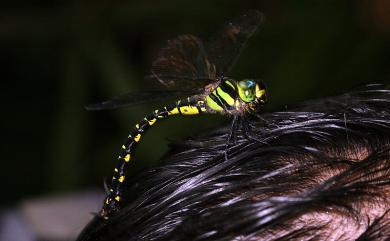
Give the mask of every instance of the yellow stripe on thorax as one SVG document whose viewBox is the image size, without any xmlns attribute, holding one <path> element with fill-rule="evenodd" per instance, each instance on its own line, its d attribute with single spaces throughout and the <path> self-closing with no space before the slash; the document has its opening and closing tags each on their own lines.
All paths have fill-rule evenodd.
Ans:
<svg viewBox="0 0 390 241">
<path fill-rule="evenodd" d="M 209 107 L 213 110 L 218 111 L 223 111 L 223 107 L 222 107 L 211 98 L 209 94 L 206 98 L 206 102 L 208 106 Z"/>
<path fill-rule="evenodd" d="M 226 103 L 230 105 L 231 106 L 233 106 L 235 102 L 235 100 L 227 93 L 223 91 L 221 87 L 217 87 L 217 90 L 216 90 L 219 96 L 226 101 Z"/>
<path fill-rule="evenodd" d="M 235 89 L 235 87 L 230 81 L 226 80 L 225 83 L 230 86 L 234 91 Z"/>
</svg>

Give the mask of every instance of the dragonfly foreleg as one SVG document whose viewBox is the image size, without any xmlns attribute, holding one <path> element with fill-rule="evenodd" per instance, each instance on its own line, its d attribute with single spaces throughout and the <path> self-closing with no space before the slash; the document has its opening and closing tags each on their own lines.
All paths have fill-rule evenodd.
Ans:
<svg viewBox="0 0 390 241">
<path fill-rule="evenodd" d="M 257 127 L 245 116 L 244 116 L 240 119 L 244 137 L 250 140 L 258 142 L 262 144 L 267 144 L 266 142 L 259 137 L 257 135 L 256 131 L 258 127 Z"/>
<path fill-rule="evenodd" d="M 229 147 L 232 141 L 233 141 L 233 144 L 236 144 L 236 137 L 238 126 L 238 116 L 233 116 L 233 118 L 230 130 L 227 141 L 226 140 L 225 149 L 225 160 L 228 160 L 228 157 Z"/>
</svg>

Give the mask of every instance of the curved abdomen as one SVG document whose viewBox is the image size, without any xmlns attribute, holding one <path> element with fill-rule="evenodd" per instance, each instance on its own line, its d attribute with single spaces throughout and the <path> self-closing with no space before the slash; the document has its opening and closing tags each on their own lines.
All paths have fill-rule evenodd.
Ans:
<svg viewBox="0 0 390 241">
<path fill-rule="evenodd" d="M 112 213 L 119 209 L 120 209 L 123 189 L 123 184 L 126 178 L 126 173 L 129 165 L 133 158 L 133 154 L 136 147 L 140 141 L 145 131 L 159 120 L 172 115 L 195 115 L 207 112 L 204 100 L 200 100 L 199 98 L 191 97 L 184 100 L 180 100 L 170 105 L 155 111 L 145 117 L 141 122 L 137 124 L 128 137 L 127 141 L 121 148 L 120 154 L 119 154 L 116 167 L 109 186 L 108 194 L 106 198 L 100 215 L 106 218 Z"/>
</svg>

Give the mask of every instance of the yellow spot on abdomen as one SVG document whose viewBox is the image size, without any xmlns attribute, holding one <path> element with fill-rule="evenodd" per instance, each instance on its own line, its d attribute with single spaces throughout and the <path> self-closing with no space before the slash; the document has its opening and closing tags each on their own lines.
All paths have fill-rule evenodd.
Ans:
<svg viewBox="0 0 390 241">
<path fill-rule="evenodd" d="M 168 112 L 168 115 L 174 115 L 179 114 L 179 110 L 176 106 L 175 108 Z"/>
<path fill-rule="evenodd" d="M 140 142 L 139 141 L 141 137 L 141 134 L 137 134 L 134 138 L 135 143 L 136 142 Z"/>
<path fill-rule="evenodd" d="M 155 117 L 154 119 L 150 120 L 147 120 L 150 126 L 151 125 L 152 125 L 157 121 Z"/>
<path fill-rule="evenodd" d="M 123 175 L 119 177 L 118 181 L 121 183 L 124 181 L 125 177 L 125 175 L 124 177 Z"/>
<path fill-rule="evenodd" d="M 127 154 L 124 158 L 125 162 L 129 162 L 131 157 L 130 154 Z"/>
<path fill-rule="evenodd" d="M 116 196 L 115 199 L 118 203 L 120 200 L 120 196 Z"/>
<path fill-rule="evenodd" d="M 206 109 L 204 105 L 204 101 L 198 101 L 198 106 L 200 106 L 202 112 L 206 112 L 207 109 Z"/>
<path fill-rule="evenodd" d="M 193 106 L 183 106 L 181 107 L 180 108 L 180 112 L 184 115 L 194 115 L 199 114 L 199 111 L 197 107 Z"/>
</svg>

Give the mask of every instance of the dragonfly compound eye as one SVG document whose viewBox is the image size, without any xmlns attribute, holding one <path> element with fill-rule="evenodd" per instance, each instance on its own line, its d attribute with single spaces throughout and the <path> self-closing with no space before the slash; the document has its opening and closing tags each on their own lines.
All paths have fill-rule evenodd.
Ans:
<svg viewBox="0 0 390 241">
<path fill-rule="evenodd" d="M 239 81 L 237 85 L 238 89 L 238 93 L 241 100 L 247 103 L 253 102 L 255 100 L 256 96 L 256 84 L 253 80 L 245 79 L 246 80 Z"/>
</svg>

